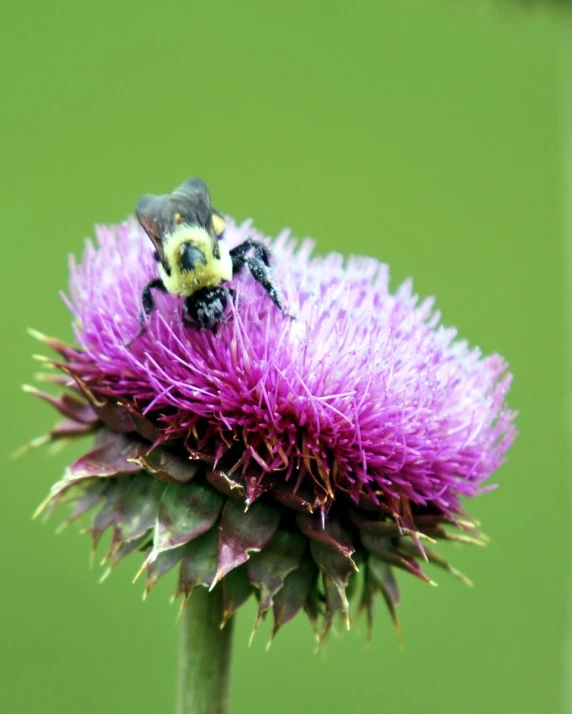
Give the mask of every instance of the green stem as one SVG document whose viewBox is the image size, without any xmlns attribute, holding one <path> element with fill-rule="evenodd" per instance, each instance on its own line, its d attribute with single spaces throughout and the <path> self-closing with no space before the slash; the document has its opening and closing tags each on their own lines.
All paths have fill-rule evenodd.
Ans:
<svg viewBox="0 0 572 714">
<path fill-rule="evenodd" d="M 221 631 L 220 626 L 223 612 L 222 587 L 218 586 L 214 591 L 210 592 L 202 587 L 195 588 L 182 616 L 182 630 L 179 669 L 178 700 L 177 714 L 226 714 L 228 710 L 228 694 L 232 641 L 233 619 L 228 622 Z"/>
<path fill-rule="evenodd" d="M 563 262 L 564 266 L 565 320 L 564 331 L 566 336 L 565 347 L 566 372 L 565 423 L 568 436 L 568 445 L 572 443 L 570 439 L 572 432 L 572 284 L 572 85 L 572 13 L 569 8 L 564 8 L 563 19 L 561 27 L 563 36 L 562 51 L 562 84 L 563 88 L 562 107 L 563 186 L 564 224 L 564 241 Z M 572 663 L 572 608 L 568 608 L 567 635 L 565 639 L 564 668 L 564 711 L 572 711 L 572 685 L 569 674 Z M 568 602 L 572 591 L 572 571 L 569 575 Z M 568 458 L 568 465 L 570 464 L 572 453 L 569 445 Z"/>
</svg>

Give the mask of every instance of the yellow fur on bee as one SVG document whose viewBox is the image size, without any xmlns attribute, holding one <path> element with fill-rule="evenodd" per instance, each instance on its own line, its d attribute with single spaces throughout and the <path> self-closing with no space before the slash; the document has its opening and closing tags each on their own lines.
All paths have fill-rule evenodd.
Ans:
<svg viewBox="0 0 572 714">
<path fill-rule="evenodd" d="M 218 243 L 220 258 L 215 258 L 213 254 L 213 240 L 203 228 L 184 225 L 176 228 L 174 232 L 163 237 L 162 245 L 165 259 L 170 268 L 170 276 L 159 263 L 159 270 L 161 278 L 166 289 L 169 293 L 182 295 L 188 297 L 201 288 L 212 288 L 232 279 L 232 262 L 227 246 L 222 242 Z M 206 263 L 198 262 L 192 271 L 182 271 L 181 266 L 181 257 L 184 244 L 188 244 L 199 249 L 205 255 Z"/>
<path fill-rule="evenodd" d="M 224 232 L 225 228 L 225 222 L 223 218 L 215 213 L 213 215 L 213 225 L 216 235 L 219 236 Z"/>
</svg>

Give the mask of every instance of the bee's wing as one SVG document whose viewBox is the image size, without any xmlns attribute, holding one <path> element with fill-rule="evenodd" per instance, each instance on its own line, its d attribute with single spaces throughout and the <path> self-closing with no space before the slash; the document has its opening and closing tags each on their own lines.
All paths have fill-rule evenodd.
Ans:
<svg viewBox="0 0 572 714">
<path fill-rule="evenodd" d="M 146 194 L 137 202 L 135 211 L 137 218 L 151 240 L 164 267 L 166 267 L 162 239 L 165 228 L 162 217 L 167 199 L 165 196 L 157 196 L 150 194 Z"/>
<path fill-rule="evenodd" d="M 201 204 L 210 210 L 211 206 L 211 199 L 209 190 L 206 183 L 201 179 L 196 177 L 188 179 L 185 181 L 173 191 L 173 195 L 177 195 L 185 198 L 190 204 Z"/>
<path fill-rule="evenodd" d="M 200 225 L 204 225 L 211 234 L 215 231 L 213 237 L 220 237 L 224 230 L 225 226 L 225 221 L 222 213 L 213 207 L 211 201 L 211 196 L 207 185 L 201 178 L 191 178 L 182 183 L 173 193 L 187 201 L 189 206 L 192 206 L 196 212 L 196 219 L 200 220 Z"/>
<path fill-rule="evenodd" d="M 206 228 L 212 234 L 212 207 L 210 193 L 206 184 L 201 178 L 192 178 L 187 180 L 175 189 L 171 195 L 170 200 L 172 211 L 181 215 L 183 221 L 189 225 Z"/>
</svg>

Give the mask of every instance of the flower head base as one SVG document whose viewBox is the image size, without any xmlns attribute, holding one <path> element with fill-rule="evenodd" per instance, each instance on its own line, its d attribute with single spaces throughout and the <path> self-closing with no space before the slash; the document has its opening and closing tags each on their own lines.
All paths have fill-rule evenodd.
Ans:
<svg viewBox="0 0 572 714">
<path fill-rule="evenodd" d="M 327 633 L 337 612 L 348 618 L 349 598 L 359 583 L 361 606 L 371 616 L 375 594 L 382 593 L 394 619 L 399 595 L 393 568 L 403 569 L 429 582 L 419 563 L 425 558 L 457 575 L 461 575 L 426 544 L 441 538 L 476 541 L 474 527 L 461 512 L 460 497 L 479 494 L 483 483 L 502 462 L 515 434 L 513 414 L 503 403 L 511 380 L 503 360 L 497 355 L 485 358 L 455 338 L 455 330 L 442 328 L 429 300 L 419 304 L 408 281 L 394 295 L 389 292 L 387 267 L 370 258 L 311 257 L 311 242 L 298 246 L 284 233 L 272 244 L 273 270 L 295 322 L 280 313 L 250 276 L 239 276 L 231 283 L 236 295 L 216 333 L 183 326 L 179 297 L 160 295 L 146 332 L 136 339 L 141 292 L 156 270 L 151 247 L 138 224 L 131 220 L 119 226 L 98 228 L 98 247 L 88 244 L 81 264 L 72 263 L 71 298 L 78 348 L 42 338 L 64 358 L 53 363 L 65 374 L 57 380 L 69 390 L 59 398 L 44 395 L 65 417 L 50 435 L 54 439 L 95 431 L 95 448 L 69 467 L 46 501 L 50 508 L 61 501 L 72 501 L 71 521 L 98 506 L 90 528 L 95 543 L 108 528 L 113 532 L 108 558 L 111 567 L 133 550 L 146 551 L 147 590 L 175 564 L 180 567 L 178 592 L 187 598 L 195 586 L 223 587 L 226 619 L 255 591 L 259 602 L 257 622 L 272 608 L 276 631 L 303 607 L 321 636 Z M 233 247 L 253 233 L 251 226 L 229 223 L 224 237 Z"/>
</svg>

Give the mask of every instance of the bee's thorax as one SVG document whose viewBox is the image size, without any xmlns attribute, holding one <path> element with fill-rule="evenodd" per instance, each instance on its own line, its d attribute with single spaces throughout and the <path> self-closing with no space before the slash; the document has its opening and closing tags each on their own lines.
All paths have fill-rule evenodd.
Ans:
<svg viewBox="0 0 572 714">
<path fill-rule="evenodd" d="M 163 249 L 166 262 L 170 269 L 170 275 L 160 264 L 159 268 L 162 280 L 168 292 L 188 296 L 200 289 L 217 287 L 223 282 L 231 280 L 232 276 L 232 263 L 228 249 L 223 242 L 213 246 L 213 241 L 218 240 L 210 236 L 204 228 L 196 226 L 180 225 L 171 233 L 165 236 L 163 240 Z M 215 257 L 215 252 L 212 248 L 218 248 L 219 257 Z"/>
</svg>

